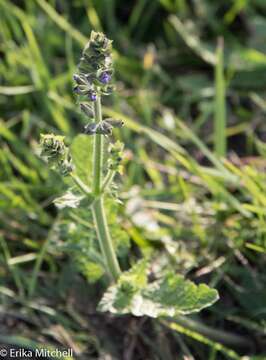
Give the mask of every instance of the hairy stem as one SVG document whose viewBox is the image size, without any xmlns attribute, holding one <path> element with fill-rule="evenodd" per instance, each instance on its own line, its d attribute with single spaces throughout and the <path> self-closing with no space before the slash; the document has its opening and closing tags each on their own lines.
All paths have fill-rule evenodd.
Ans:
<svg viewBox="0 0 266 360">
<path fill-rule="evenodd" d="M 96 198 L 92 206 L 93 216 L 97 234 L 98 239 L 102 253 L 104 257 L 107 269 L 110 275 L 115 282 L 119 276 L 121 271 L 119 265 L 115 252 L 110 234 L 104 209 L 103 198 L 103 194 L 101 190 L 102 176 L 103 152 L 103 136 L 97 133 L 94 137 L 93 162 L 93 192 Z M 99 94 L 95 103 L 94 102 L 95 121 L 98 122 L 102 121 L 101 106 L 101 100 Z"/>
<path fill-rule="evenodd" d="M 103 139 L 101 134 L 95 134 L 94 137 L 93 161 L 93 191 L 96 196 L 100 194 L 101 190 L 102 169 L 103 159 Z M 96 102 L 94 104 L 94 108 L 95 120 L 97 123 L 101 121 L 102 121 L 101 103 L 101 99 L 99 95 L 98 94 Z"/>
<path fill-rule="evenodd" d="M 76 176 L 72 173 L 70 173 L 71 178 L 72 178 L 75 183 L 85 195 L 90 195 L 91 193 L 91 189 L 85 184 L 84 184 L 80 178 Z"/>
<path fill-rule="evenodd" d="M 103 182 L 101 190 L 103 193 L 108 187 L 112 181 L 114 177 L 116 172 L 113 170 L 109 170 L 104 179 Z"/>
</svg>

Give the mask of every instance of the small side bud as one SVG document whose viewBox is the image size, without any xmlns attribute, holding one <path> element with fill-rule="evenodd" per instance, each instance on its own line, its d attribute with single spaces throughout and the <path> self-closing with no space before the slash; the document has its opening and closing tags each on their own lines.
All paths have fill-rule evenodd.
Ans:
<svg viewBox="0 0 266 360">
<path fill-rule="evenodd" d="M 90 118 L 93 118 L 94 116 L 94 112 L 92 108 L 88 103 L 83 102 L 81 103 L 80 104 L 80 108 L 83 113 Z"/>
<path fill-rule="evenodd" d="M 96 134 L 97 126 L 97 124 L 95 123 L 91 123 L 87 124 L 84 128 L 84 133 L 88 135 L 92 135 Z"/>
<path fill-rule="evenodd" d="M 67 150 L 65 145 L 64 142 L 64 136 L 60 136 L 52 134 L 41 134 L 40 144 L 42 149 L 41 156 L 46 157 L 49 163 L 50 162 L 55 162 L 61 159 L 65 156 Z"/>
<path fill-rule="evenodd" d="M 102 72 L 99 78 L 100 82 L 104 84 L 108 84 L 110 82 L 111 78 L 111 74 L 106 71 Z"/>
<path fill-rule="evenodd" d="M 74 169 L 74 166 L 72 162 L 72 160 L 69 156 L 69 158 L 61 161 L 58 165 L 58 169 L 61 175 L 65 177 L 69 175 Z"/>
<path fill-rule="evenodd" d="M 59 171 L 61 175 L 66 176 L 73 171 L 73 167 L 72 160 L 69 154 L 69 151 L 64 142 L 64 136 L 60 136 L 52 134 L 41 134 L 40 145 L 42 149 L 41 156 L 46 158 L 49 165 Z"/>
<path fill-rule="evenodd" d="M 124 145 L 122 142 L 118 141 L 117 141 L 114 143 L 109 145 L 109 149 L 110 157 L 108 160 L 108 167 L 111 171 L 112 170 L 119 172 L 121 175 L 122 173 L 122 167 L 121 162 L 123 158 L 123 153 Z"/>
<path fill-rule="evenodd" d="M 123 121 L 119 119 L 107 118 L 103 120 L 112 126 L 112 127 L 117 128 L 122 128 L 124 125 L 124 121 Z"/>
<path fill-rule="evenodd" d="M 95 102 L 97 99 L 97 94 L 95 90 L 89 90 L 88 93 L 88 97 L 90 101 Z"/>
<path fill-rule="evenodd" d="M 87 83 L 86 78 L 83 77 L 83 76 L 76 74 L 73 75 L 73 80 L 79 85 L 86 85 Z"/>
</svg>

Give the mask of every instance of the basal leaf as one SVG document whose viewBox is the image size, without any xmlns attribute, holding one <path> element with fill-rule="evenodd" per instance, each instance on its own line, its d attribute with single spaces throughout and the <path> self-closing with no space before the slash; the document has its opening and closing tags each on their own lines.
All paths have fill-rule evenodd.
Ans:
<svg viewBox="0 0 266 360">
<path fill-rule="evenodd" d="M 131 311 L 132 303 L 137 294 L 147 285 L 147 263 L 144 259 L 136 264 L 127 272 L 123 272 L 118 281 L 118 284 L 110 287 L 109 288 L 104 295 L 99 305 L 99 310 L 104 312 L 105 311 L 109 311 L 113 313 L 122 314 L 130 313 Z"/>
<path fill-rule="evenodd" d="M 183 276 L 172 273 L 168 273 L 164 278 L 149 285 L 143 292 L 143 296 L 145 299 L 153 302 L 155 317 L 162 315 L 174 316 L 178 314 L 188 314 L 193 312 L 197 312 L 204 308 L 213 304 L 218 298 L 218 294 L 216 290 L 210 288 L 204 284 L 197 285 L 188 280 L 185 280 Z"/>
<path fill-rule="evenodd" d="M 87 186 L 91 187 L 92 181 L 92 162 L 93 144 L 92 137 L 83 134 L 79 134 L 81 135 L 76 136 L 73 141 L 71 147 L 71 154 L 75 167 L 75 171 L 77 175 Z"/>
<path fill-rule="evenodd" d="M 188 314 L 199 311 L 204 308 L 211 305 L 218 300 L 218 294 L 216 290 L 211 288 L 204 284 L 197 285 L 188 280 L 185 280 L 183 276 L 172 273 L 168 273 L 164 278 L 155 281 L 151 283 L 147 283 L 147 264 L 139 263 L 128 272 L 122 274 L 117 284 L 110 287 L 105 294 L 99 305 L 99 310 L 104 311 L 109 311 L 115 314 L 125 314 L 130 313 L 136 316 L 149 316 L 155 318 L 161 316 L 174 316 L 182 314 Z"/>
</svg>

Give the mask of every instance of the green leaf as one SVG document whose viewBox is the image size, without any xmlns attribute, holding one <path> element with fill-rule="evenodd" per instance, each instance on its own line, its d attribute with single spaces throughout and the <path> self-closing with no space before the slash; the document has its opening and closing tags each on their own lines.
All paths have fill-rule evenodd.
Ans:
<svg viewBox="0 0 266 360">
<path fill-rule="evenodd" d="M 185 280 L 183 276 L 172 273 L 168 273 L 165 278 L 155 282 L 146 289 L 145 288 L 143 296 L 154 303 L 154 307 L 153 311 L 156 317 L 162 315 L 174 316 L 178 314 L 188 314 L 193 312 L 197 312 L 204 308 L 213 304 L 218 298 L 217 290 L 209 288 L 206 284 L 197 285 L 188 280 Z"/>
<path fill-rule="evenodd" d="M 78 268 L 84 276 L 85 276 L 89 283 L 94 283 L 100 279 L 103 275 L 105 271 L 103 266 L 102 266 L 98 263 L 91 261 L 87 261 L 89 260 L 84 257 L 77 257 L 76 259 L 76 263 L 78 267 Z"/>
<path fill-rule="evenodd" d="M 124 230 L 119 222 L 119 206 L 118 202 L 114 199 L 110 197 L 106 197 L 105 200 L 105 208 L 107 216 L 108 222 L 108 223 L 114 244 L 116 253 L 117 255 L 122 257 L 126 255 L 127 254 L 130 247 L 130 241 L 128 233 Z"/>
<path fill-rule="evenodd" d="M 73 210 L 64 212 L 66 217 L 67 218 L 61 220 L 58 225 L 56 230 L 58 234 L 57 237 L 61 239 L 62 243 L 56 245 L 60 250 L 69 254 L 78 271 L 82 273 L 90 283 L 94 283 L 102 277 L 105 271 L 104 265 L 100 251 L 94 238 L 94 231 L 92 223 L 92 217 L 90 213 L 87 220 L 83 220 L 83 215 L 84 209 L 78 208 Z"/>
<path fill-rule="evenodd" d="M 183 276 L 172 273 L 168 273 L 164 278 L 155 281 L 151 283 L 147 283 L 147 262 L 143 261 L 137 264 L 129 271 L 123 273 L 119 279 L 117 284 L 110 287 L 104 295 L 99 305 L 99 310 L 104 312 L 109 311 L 115 314 L 125 314 L 130 313 L 136 316 L 149 316 L 155 318 L 161 316 L 174 316 L 182 314 L 188 314 L 199 311 L 208 306 L 212 305 L 219 297 L 217 291 L 204 284 L 198 286 L 189 280 L 185 280 Z"/>
<path fill-rule="evenodd" d="M 73 161 L 75 168 L 75 172 L 80 179 L 88 186 L 91 187 L 92 183 L 92 160 L 93 146 L 92 137 L 83 134 L 79 134 L 81 135 L 76 136 L 73 141 L 71 147 L 71 153 Z"/>
<path fill-rule="evenodd" d="M 79 206 L 80 202 L 83 198 L 83 196 L 77 195 L 71 192 L 72 191 L 67 191 L 63 196 L 59 197 L 54 200 L 54 204 L 60 209 L 62 209 L 66 207 L 75 208 L 76 208 Z"/>
</svg>

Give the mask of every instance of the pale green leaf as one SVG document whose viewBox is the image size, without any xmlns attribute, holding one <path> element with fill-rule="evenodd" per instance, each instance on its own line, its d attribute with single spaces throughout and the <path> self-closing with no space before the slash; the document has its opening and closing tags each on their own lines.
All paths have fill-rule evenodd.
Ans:
<svg viewBox="0 0 266 360">
<path fill-rule="evenodd" d="M 217 290 L 209 288 L 206 284 L 195 285 L 192 281 L 185 280 L 183 276 L 172 273 L 168 273 L 165 278 L 155 282 L 145 289 L 143 294 L 144 298 L 153 302 L 155 316 L 164 315 L 173 316 L 179 314 L 188 314 L 193 312 L 197 312 L 204 308 L 213 304 L 218 298 Z"/>
<path fill-rule="evenodd" d="M 105 271 L 103 266 L 102 266 L 98 263 L 91 261 L 87 261 L 89 260 L 84 257 L 76 257 L 76 263 L 81 273 L 85 276 L 89 283 L 94 283 L 100 279 L 103 275 Z"/>
<path fill-rule="evenodd" d="M 77 195 L 71 192 L 72 191 L 67 191 L 63 196 L 59 197 L 54 200 L 54 204 L 60 209 L 62 209 L 66 207 L 75 208 L 76 208 L 79 206 L 80 202 L 83 198 L 83 196 Z"/>
<path fill-rule="evenodd" d="M 104 311 L 108 311 L 115 314 L 125 314 L 130 313 L 136 316 L 149 316 L 154 318 L 162 316 L 169 316 L 173 317 L 182 314 L 189 314 L 200 310 L 211 305 L 218 300 L 218 294 L 216 290 L 211 288 L 204 284 L 197 285 L 188 280 L 185 280 L 183 276 L 172 273 L 168 273 L 164 278 L 155 281 L 151 283 L 147 283 L 147 266 L 146 262 L 137 264 L 128 272 L 123 273 L 119 279 L 117 284 L 110 287 L 104 295 L 99 305 L 99 310 Z"/>
</svg>

